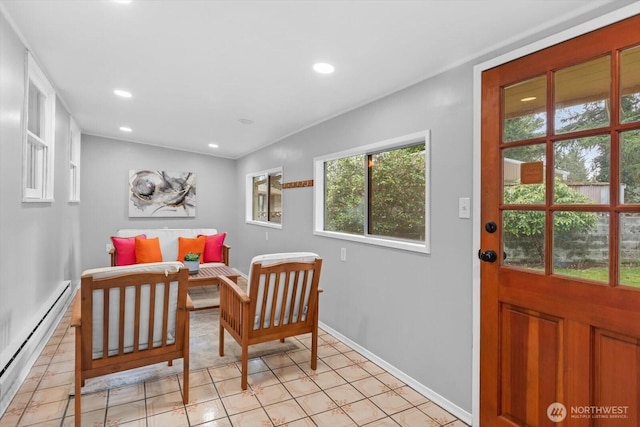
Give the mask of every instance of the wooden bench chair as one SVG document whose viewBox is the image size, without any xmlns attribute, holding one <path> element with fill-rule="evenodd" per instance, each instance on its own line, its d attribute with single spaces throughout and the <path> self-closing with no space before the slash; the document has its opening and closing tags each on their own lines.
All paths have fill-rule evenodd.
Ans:
<svg viewBox="0 0 640 427">
<path fill-rule="evenodd" d="M 248 285 L 246 293 L 226 277 L 220 277 L 220 311 L 219 354 L 224 357 L 224 330 L 226 329 L 242 348 L 242 368 L 241 389 L 247 390 L 248 346 L 278 339 L 283 343 L 285 338 L 308 333 L 312 333 L 311 369 L 315 370 L 317 366 L 318 312 L 319 295 L 322 291 L 319 287 L 319 282 L 322 260 L 317 254 L 306 252 L 262 255 L 254 257 L 251 263 Z"/>
<path fill-rule="evenodd" d="M 110 267 L 85 271 L 81 278 L 81 287 L 73 302 L 71 326 L 75 328 L 75 426 L 81 426 L 81 388 L 87 379 L 167 361 L 171 366 L 174 359 L 183 358 L 183 401 L 186 405 L 189 400 L 189 317 L 193 306 L 187 294 L 188 270 L 179 262 L 162 262 L 119 267 Z"/>
</svg>

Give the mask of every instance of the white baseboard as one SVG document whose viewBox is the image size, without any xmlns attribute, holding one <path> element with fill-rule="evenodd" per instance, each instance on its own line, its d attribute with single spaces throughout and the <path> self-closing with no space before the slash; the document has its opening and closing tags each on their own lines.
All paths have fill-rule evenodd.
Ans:
<svg viewBox="0 0 640 427">
<path fill-rule="evenodd" d="M 471 425 L 472 421 L 472 414 L 466 411 L 434 391 L 414 379 L 387 362 L 325 324 L 319 321 L 319 326 L 325 331 L 329 333 L 347 345 L 363 355 L 376 364 L 387 371 L 418 392 L 467 424 Z"/>
<path fill-rule="evenodd" d="M 4 413 L 23 382 L 27 377 L 32 367 L 46 344 L 51 337 L 69 305 L 76 288 L 68 281 L 62 281 L 38 313 L 34 316 L 32 321 L 15 340 L 0 353 L 0 370 L 4 370 L 0 379 L 0 414 Z"/>
</svg>

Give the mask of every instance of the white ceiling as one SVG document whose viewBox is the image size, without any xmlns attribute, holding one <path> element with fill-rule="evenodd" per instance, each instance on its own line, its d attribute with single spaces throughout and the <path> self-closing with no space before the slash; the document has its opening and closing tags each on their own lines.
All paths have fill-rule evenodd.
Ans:
<svg viewBox="0 0 640 427">
<path fill-rule="evenodd" d="M 84 133 L 231 158 L 237 158 L 329 118 L 406 87 L 435 74 L 581 14 L 601 7 L 614 0 L 323 0 L 256 1 L 188 0 L 133 0 L 129 5 L 107 0 L 0 0 L 0 7 L 37 58 Z M 311 67 L 317 61 L 332 63 L 337 70 L 331 75 L 317 75 Z M 121 99 L 112 93 L 117 87 L 134 93 L 131 99 Z M 120 126 L 132 127 L 132 133 L 122 133 Z M 253 120 L 253 124 L 241 124 L 240 119 Z M 210 142 L 220 145 L 216 150 L 208 147 Z M 620 7 L 631 2 L 616 0 Z"/>
</svg>

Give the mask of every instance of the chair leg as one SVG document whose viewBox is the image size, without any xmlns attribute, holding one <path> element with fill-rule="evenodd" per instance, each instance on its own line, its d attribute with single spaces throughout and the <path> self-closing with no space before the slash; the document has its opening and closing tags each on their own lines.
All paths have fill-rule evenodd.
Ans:
<svg viewBox="0 0 640 427">
<path fill-rule="evenodd" d="M 190 326 L 189 321 L 189 316 L 187 316 L 187 320 L 185 328 L 185 332 L 183 354 L 183 384 L 184 388 L 183 393 L 183 402 L 186 406 L 189 402 L 189 371 L 190 349 L 190 341 L 189 330 Z"/>
<path fill-rule="evenodd" d="M 74 381 L 75 385 L 74 406 L 74 423 L 75 427 L 81 427 L 81 389 L 84 384 L 84 379 L 82 379 L 81 370 L 81 341 L 79 337 L 80 332 L 77 328 L 75 333 L 79 336 L 76 337 L 75 372 L 75 376 Z"/>
<path fill-rule="evenodd" d="M 241 388 L 243 391 L 247 389 L 248 363 L 248 346 L 244 345 L 242 349 L 242 358 L 241 381 Z"/>
<path fill-rule="evenodd" d="M 316 370 L 317 366 L 317 349 L 318 331 L 316 326 L 312 332 L 312 338 L 311 359 L 310 364 L 312 370 Z"/>
<path fill-rule="evenodd" d="M 219 327 L 219 356 L 224 356 L 224 328 L 221 323 Z"/>
</svg>

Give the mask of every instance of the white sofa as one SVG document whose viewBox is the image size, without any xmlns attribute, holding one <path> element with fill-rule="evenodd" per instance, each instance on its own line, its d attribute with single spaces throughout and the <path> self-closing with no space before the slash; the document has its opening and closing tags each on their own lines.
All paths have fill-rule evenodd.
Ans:
<svg viewBox="0 0 640 427">
<path fill-rule="evenodd" d="M 219 233 L 215 228 L 199 228 L 177 229 L 161 228 L 163 229 L 121 229 L 117 231 L 115 237 L 134 237 L 143 234 L 148 238 L 159 238 L 161 253 L 162 251 L 163 262 L 168 262 L 177 261 L 178 251 L 178 237 L 196 238 L 199 235 L 214 235 Z M 204 263 L 200 267 L 229 266 L 229 253 L 230 247 L 225 244 L 222 248 L 222 252 L 223 262 Z M 109 252 L 111 256 L 111 266 L 116 266 L 116 252 L 114 247 Z"/>
</svg>

